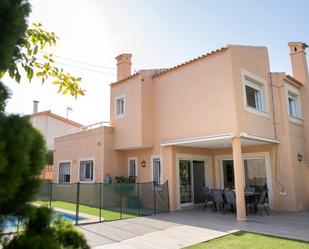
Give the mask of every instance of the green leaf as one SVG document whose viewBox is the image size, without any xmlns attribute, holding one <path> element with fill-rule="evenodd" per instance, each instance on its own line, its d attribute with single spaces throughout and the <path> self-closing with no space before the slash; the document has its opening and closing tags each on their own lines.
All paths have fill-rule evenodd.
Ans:
<svg viewBox="0 0 309 249">
<path fill-rule="evenodd" d="M 17 73 L 16 71 L 15 77 L 15 81 L 16 79 L 17 83 L 20 83 L 21 76 L 18 71 Z"/>
<path fill-rule="evenodd" d="M 38 51 L 38 45 L 36 45 L 34 49 L 33 54 L 36 55 Z"/>
</svg>

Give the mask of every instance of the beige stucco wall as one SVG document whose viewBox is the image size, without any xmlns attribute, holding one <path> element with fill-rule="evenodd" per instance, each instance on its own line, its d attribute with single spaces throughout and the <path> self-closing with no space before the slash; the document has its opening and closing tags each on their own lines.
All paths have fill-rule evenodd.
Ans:
<svg viewBox="0 0 309 249">
<path fill-rule="evenodd" d="M 237 115 L 237 128 L 239 132 L 246 132 L 250 134 L 254 134 L 263 137 L 274 138 L 274 125 L 272 115 L 272 98 L 270 85 L 268 80 L 270 71 L 267 48 L 265 47 L 237 46 L 230 46 L 229 50 L 231 54 L 232 60 L 233 76 L 233 81 L 236 105 Z M 268 93 L 268 98 L 267 100 L 268 104 L 267 113 L 269 113 L 269 117 L 264 117 L 248 112 L 244 107 L 244 91 L 243 84 L 242 69 L 266 81 L 266 90 Z"/>
<path fill-rule="evenodd" d="M 109 153 L 109 159 L 105 161 L 107 162 L 105 167 L 114 167 L 114 164 L 108 162 L 108 160 L 113 160 L 113 152 L 111 152 L 112 144 L 110 143 L 105 143 L 105 140 L 112 140 L 113 129 L 110 127 L 101 127 L 94 129 L 73 134 L 61 137 L 55 138 L 54 165 L 54 181 L 58 183 L 58 170 L 59 162 L 64 161 L 71 161 L 71 182 L 75 182 L 79 181 L 78 175 L 79 167 L 79 160 L 84 159 L 94 159 L 94 182 L 103 182 L 104 172 L 103 168 L 104 162 L 104 156 L 107 155 L 103 152 Z"/>
<path fill-rule="evenodd" d="M 154 99 L 155 145 L 161 141 L 165 140 L 203 136 L 213 134 L 220 134 L 228 132 L 232 132 L 236 130 L 236 112 L 234 103 L 235 99 L 233 89 L 232 79 L 231 60 L 229 50 L 225 50 L 191 63 L 186 66 L 178 68 L 154 78 L 153 88 L 154 94 Z"/>
</svg>

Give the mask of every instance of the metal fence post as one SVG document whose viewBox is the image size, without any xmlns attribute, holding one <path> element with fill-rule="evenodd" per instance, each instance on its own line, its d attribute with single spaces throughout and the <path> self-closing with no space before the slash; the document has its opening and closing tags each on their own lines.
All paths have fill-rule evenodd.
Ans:
<svg viewBox="0 0 309 249">
<path fill-rule="evenodd" d="M 138 209 L 139 216 L 141 216 L 141 212 L 140 197 L 140 193 L 139 182 L 137 182 L 138 197 L 138 205 L 139 211 Z"/>
<path fill-rule="evenodd" d="M 52 197 L 53 183 L 54 182 L 50 182 L 50 186 L 49 197 L 49 207 L 51 208 Z"/>
<path fill-rule="evenodd" d="M 154 201 L 154 214 L 156 214 L 156 201 L 155 188 L 155 180 L 153 183 L 153 191 L 154 199 L 153 197 Z"/>
<path fill-rule="evenodd" d="M 169 192 L 169 188 L 168 181 L 166 181 L 167 190 L 167 194 L 168 208 L 168 212 L 170 212 L 170 205 Z"/>
<path fill-rule="evenodd" d="M 103 187 L 102 183 L 99 183 L 100 190 L 99 191 L 99 196 L 100 194 L 99 199 L 99 203 L 100 201 L 99 206 L 100 210 L 99 211 L 99 219 L 100 223 L 102 220 L 101 215 L 102 209 L 101 211 L 102 207 L 102 187 Z"/>
<path fill-rule="evenodd" d="M 122 221 L 122 202 L 121 193 L 121 189 L 120 191 L 119 197 L 120 201 L 119 199 L 120 203 L 120 218 Z"/>
<path fill-rule="evenodd" d="M 79 203 L 80 187 L 80 182 L 77 183 L 77 187 L 76 202 L 76 212 L 75 221 L 75 225 L 78 225 L 79 215 Z"/>
</svg>

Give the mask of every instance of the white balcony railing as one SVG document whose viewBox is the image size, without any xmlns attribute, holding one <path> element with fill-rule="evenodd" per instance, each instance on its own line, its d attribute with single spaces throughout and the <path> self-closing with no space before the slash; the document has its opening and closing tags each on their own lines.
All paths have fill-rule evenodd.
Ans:
<svg viewBox="0 0 309 249">
<path fill-rule="evenodd" d="M 84 131 L 92 130 L 93 129 L 103 127 L 110 126 L 110 122 L 106 121 L 103 121 L 96 123 L 85 126 L 78 128 L 69 128 L 68 126 L 67 130 L 56 135 L 55 137 L 59 137 L 68 135 Z"/>
</svg>

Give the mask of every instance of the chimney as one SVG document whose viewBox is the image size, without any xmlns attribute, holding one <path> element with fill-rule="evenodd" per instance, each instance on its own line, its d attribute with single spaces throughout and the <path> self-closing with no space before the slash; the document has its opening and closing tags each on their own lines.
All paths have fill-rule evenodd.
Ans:
<svg viewBox="0 0 309 249">
<path fill-rule="evenodd" d="M 37 113 L 38 111 L 38 105 L 39 101 L 35 100 L 33 102 L 33 114 Z"/>
<path fill-rule="evenodd" d="M 308 48 L 308 45 L 304 43 L 300 42 L 289 42 L 288 45 L 290 49 L 291 62 L 292 66 L 293 77 L 301 82 L 305 84 L 309 79 L 308 71 L 308 67 L 306 57 L 306 48 Z"/>
<path fill-rule="evenodd" d="M 132 54 L 121 54 L 116 57 L 117 63 L 117 81 L 121 80 L 127 77 L 131 76 L 131 64 L 132 66 L 131 60 Z"/>
</svg>

